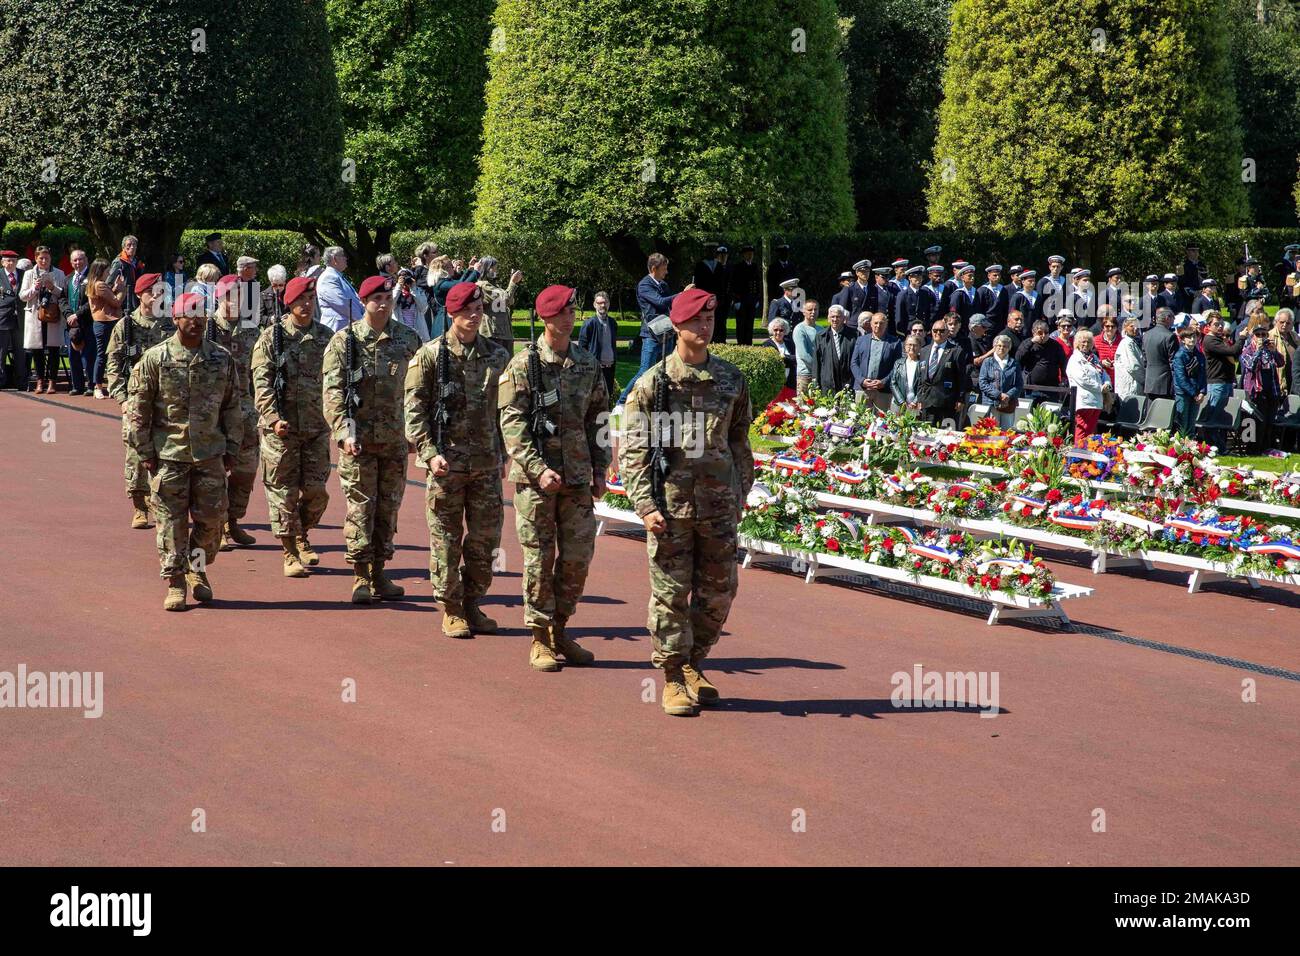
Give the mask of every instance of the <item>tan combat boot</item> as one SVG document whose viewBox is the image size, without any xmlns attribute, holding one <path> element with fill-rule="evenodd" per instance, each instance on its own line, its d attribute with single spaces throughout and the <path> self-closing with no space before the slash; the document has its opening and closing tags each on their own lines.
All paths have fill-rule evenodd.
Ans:
<svg viewBox="0 0 1300 956">
<path fill-rule="evenodd" d="M 150 525 L 150 520 L 147 503 L 147 496 L 143 493 L 137 492 L 131 494 L 133 506 L 133 515 L 131 523 L 131 529 L 147 529 Z"/>
<path fill-rule="evenodd" d="M 704 676 L 697 663 L 688 663 L 681 666 L 687 691 L 692 700 L 702 706 L 711 706 L 716 705 L 720 698 L 717 688 Z"/>
<path fill-rule="evenodd" d="M 302 562 L 295 539 L 291 536 L 282 536 L 281 540 L 283 551 L 283 573 L 285 577 L 302 578 L 309 576 L 309 572 Z"/>
<path fill-rule="evenodd" d="M 205 572 L 187 572 L 185 578 L 196 600 L 201 603 L 209 603 L 213 598 L 213 592 Z"/>
<path fill-rule="evenodd" d="M 664 669 L 664 687 L 662 693 L 661 702 L 664 712 L 670 715 L 681 716 L 691 716 L 697 713 L 696 705 L 688 693 L 684 680 L 683 669 L 681 665 L 667 665 Z"/>
<path fill-rule="evenodd" d="M 466 601 L 464 609 L 464 616 L 469 626 L 474 633 L 483 633 L 492 634 L 497 632 L 498 626 L 496 621 L 485 614 L 478 608 L 476 601 Z"/>
<path fill-rule="evenodd" d="M 530 650 L 529 662 L 533 669 L 546 672 L 553 672 L 560 670 L 560 665 L 551 646 L 551 636 L 549 627 L 542 625 L 533 625 L 531 629 L 533 637 Z"/>
<path fill-rule="evenodd" d="M 318 553 L 314 551 L 311 546 L 306 533 L 296 538 L 296 544 L 298 553 L 302 564 L 306 566 L 313 567 L 319 565 L 320 561 Z"/>
<path fill-rule="evenodd" d="M 405 594 L 405 589 L 396 584 L 384 573 L 385 564 L 382 560 L 371 563 L 370 588 L 373 598 L 380 600 L 394 600 L 403 598 Z"/>
<path fill-rule="evenodd" d="M 370 604 L 372 600 L 370 584 L 371 567 L 370 562 L 359 561 L 354 564 L 354 579 L 352 588 L 351 603 L 360 605 Z"/>
<path fill-rule="evenodd" d="M 256 543 L 256 539 L 240 527 L 237 519 L 231 518 L 226 522 L 225 534 L 227 538 L 235 544 L 242 547 L 250 546 Z"/>
<path fill-rule="evenodd" d="M 187 609 L 186 598 L 186 579 L 184 575 L 179 574 L 168 577 L 168 589 L 163 605 L 164 611 L 183 611 Z"/>
<path fill-rule="evenodd" d="M 468 622 L 463 615 L 463 610 L 461 606 L 449 603 L 444 603 L 443 617 L 441 626 L 443 634 L 449 638 L 462 639 L 472 638 L 472 632 Z"/>
<path fill-rule="evenodd" d="M 552 640 L 555 651 L 564 657 L 566 663 L 573 665 L 584 665 L 592 663 L 595 659 L 594 653 L 580 646 L 573 639 L 569 638 L 565 629 L 566 618 L 555 616 L 551 628 Z"/>
</svg>

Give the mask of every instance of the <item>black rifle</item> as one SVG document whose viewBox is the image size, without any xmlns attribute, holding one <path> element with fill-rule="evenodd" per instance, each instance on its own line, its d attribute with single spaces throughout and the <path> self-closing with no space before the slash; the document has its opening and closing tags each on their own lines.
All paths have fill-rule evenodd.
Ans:
<svg viewBox="0 0 1300 956">
<path fill-rule="evenodd" d="M 358 387 L 364 376 L 364 367 L 357 364 L 357 354 L 358 348 L 352 326 L 352 304 L 349 300 L 349 312 L 344 351 L 344 409 L 345 421 L 352 422 L 351 437 L 356 442 L 356 416 L 362 402 Z"/>
<path fill-rule="evenodd" d="M 655 371 L 657 375 L 654 386 L 653 407 L 649 425 L 651 437 L 650 460 L 650 483 L 652 499 L 657 510 L 666 518 L 668 510 L 665 491 L 666 481 L 670 468 L 665 446 L 672 440 L 668 432 L 671 427 L 668 423 L 668 380 L 666 368 L 668 331 L 660 331 L 661 363 Z"/>
<path fill-rule="evenodd" d="M 527 360 L 527 382 L 530 394 L 529 428 L 537 444 L 539 453 L 544 458 L 545 440 L 558 432 L 558 426 L 545 410 L 559 401 L 557 391 L 543 392 L 539 352 L 537 346 L 535 330 L 535 308 L 530 313 L 530 337 Z"/>
<path fill-rule="evenodd" d="M 445 456 L 444 437 L 451 420 L 451 407 L 458 392 L 455 384 L 451 379 L 449 359 L 449 340 L 451 325 L 450 318 L 442 335 L 436 363 L 435 404 L 431 416 L 432 440 L 437 454 Z"/>
<path fill-rule="evenodd" d="M 272 337 L 274 376 L 272 385 L 275 409 L 280 420 L 287 421 L 285 413 L 285 393 L 287 385 L 285 370 L 287 359 L 284 348 L 282 320 L 278 299 L 272 289 L 272 297 L 274 308 L 274 321 Z"/>
</svg>

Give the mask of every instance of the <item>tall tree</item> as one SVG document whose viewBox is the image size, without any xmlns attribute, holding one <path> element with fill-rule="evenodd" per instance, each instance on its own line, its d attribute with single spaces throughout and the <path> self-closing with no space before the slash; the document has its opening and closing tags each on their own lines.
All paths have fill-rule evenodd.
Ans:
<svg viewBox="0 0 1300 956">
<path fill-rule="evenodd" d="M 500 0 L 491 52 L 482 166 L 475 223 L 486 231 L 527 230 L 573 238 L 598 236 L 634 275 L 643 272 L 645 251 L 653 247 L 673 252 L 686 237 L 719 232 L 753 234 L 775 230 L 833 232 L 853 227 L 846 147 L 842 36 L 833 0 L 664 0 L 656 4 L 630 5 L 620 0 Z"/>
<path fill-rule="evenodd" d="M 1099 266 L 1110 234 L 1119 229 L 1233 226 L 1246 222 L 1248 207 L 1242 180 L 1241 135 L 1228 55 L 1228 0 L 955 0 L 939 126 L 928 188 L 931 225 L 1006 233 L 1056 233 L 1075 258 Z"/>
<path fill-rule="evenodd" d="M 388 251 L 394 230 L 435 227 L 469 216 L 482 134 L 483 92 L 487 77 L 486 58 L 494 0 L 464 0 L 435 4 L 406 0 L 326 0 L 346 126 L 347 201 L 336 216 L 316 218 L 301 225 L 309 236 L 344 247 L 359 270 L 370 269 L 375 253 Z"/>
<path fill-rule="evenodd" d="M 1289 0 L 1232 0 L 1230 33 L 1235 86 L 1242 117 L 1244 157 L 1254 162 L 1253 181 L 1246 184 L 1255 226 L 1285 227 L 1297 225 L 1296 207 L 1291 197 L 1297 156 L 1300 151 L 1300 129 L 1297 125 L 1297 99 L 1300 95 L 1300 16 Z"/>
<path fill-rule="evenodd" d="M 289 216 L 336 201 L 342 130 L 322 8 L 317 0 L 289 4 L 268 0 L 214 3 L 209 0 L 182 0 L 143 8 L 130 0 L 84 0 L 73 17 L 62 0 L 0 0 L 0 126 L 7 134 L 0 155 L 0 203 L 40 220 L 68 219 L 86 227 L 103 249 L 114 251 L 126 233 L 139 235 L 143 259 L 157 267 L 177 248 L 182 229 L 197 215 L 231 209 L 271 216 Z"/>
<path fill-rule="evenodd" d="M 926 166 L 933 149 L 942 94 L 942 76 L 952 0 L 838 0 L 840 14 L 851 22 L 845 53 L 848 88 L 848 145 L 858 228 L 865 230 L 920 229 L 925 225 Z"/>
</svg>

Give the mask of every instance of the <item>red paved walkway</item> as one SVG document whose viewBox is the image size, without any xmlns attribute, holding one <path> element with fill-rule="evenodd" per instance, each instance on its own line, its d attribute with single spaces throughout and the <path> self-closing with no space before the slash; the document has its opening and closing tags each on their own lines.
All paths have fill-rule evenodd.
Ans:
<svg viewBox="0 0 1300 956">
<path fill-rule="evenodd" d="M 377 608 L 352 608 L 342 558 L 338 485 L 317 543 L 326 565 L 308 581 L 283 579 L 259 487 L 248 518 L 260 546 L 222 555 L 211 571 L 218 602 L 182 615 L 164 614 L 152 532 L 129 531 L 117 422 L 59 406 L 113 413 L 113 403 L 57 396 L 55 406 L 1 392 L 0 670 L 103 670 L 106 713 L 96 721 L 62 710 L 0 710 L 0 846 L 9 864 L 625 863 L 630 864 L 1300 864 L 1300 682 L 1095 637 L 985 624 L 979 616 L 756 569 L 741 572 L 741 595 L 712 665 L 728 707 L 692 720 L 670 719 L 641 697 L 649 669 L 644 544 L 627 536 L 602 537 L 575 633 L 599 654 L 599 667 L 548 675 L 530 672 L 520 610 L 519 552 L 507 510 L 507 566 L 488 603 L 508 632 L 463 643 L 440 638 L 430 600 L 421 489 L 408 487 L 394 571 L 413 599 Z M 1098 585 L 1096 597 L 1067 607 L 1080 624 L 1300 672 L 1300 593 L 1230 584 L 1188 597 L 1176 575 L 1093 577 L 1082 565 L 1056 564 L 1063 579 Z M 918 663 L 938 671 L 997 670 L 1003 714 L 992 720 L 965 713 L 892 709 L 890 675 Z M 1242 678 L 1258 680 L 1258 704 L 1241 703 Z M 357 703 L 340 701 L 344 678 L 357 681 Z M 207 833 L 191 833 L 191 812 L 205 809 Z M 1105 809 L 1107 833 L 1092 833 L 1093 808 Z M 806 833 L 791 832 L 794 810 L 806 812 Z M 57 441 L 41 441 L 45 419 L 53 420 Z M 504 810 L 505 832 L 492 831 L 495 810 Z"/>
</svg>

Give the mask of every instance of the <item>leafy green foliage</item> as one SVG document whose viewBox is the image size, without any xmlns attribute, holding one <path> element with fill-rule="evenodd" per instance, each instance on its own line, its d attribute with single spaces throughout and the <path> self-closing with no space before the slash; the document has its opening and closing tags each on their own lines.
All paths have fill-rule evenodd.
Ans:
<svg viewBox="0 0 1300 956">
<path fill-rule="evenodd" d="M 737 366 L 745 377 L 750 394 L 752 412 L 762 411 L 777 395 L 785 383 L 785 365 L 774 349 L 762 346 L 725 345 L 716 343 L 709 346 L 710 353 Z"/>
<path fill-rule="evenodd" d="M 73 14 L 58 0 L 1 0 L 0 5 L 0 126 L 7 133 L 0 154 L 0 205 L 40 218 L 77 221 L 93 233 L 100 248 L 113 248 L 128 230 L 140 235 L 143 258 L 157 265 L 171 251 L 185 223 L 205 211 L 254 208 L 264 213 L 287 213 L 332 202 L 341 138 L 334 81 L 319 3 L 247 0 L 234 11 L 193 0 L 151 6 L 143 17 L 139 4 L 125 0 L 84 0 Z"/>
<path fill-rule="evenodd" d="M 630 5 L 619 0 L 501 0 L 496 9 L 475 224 L 485 233 L 544 232 L 566 239 L 600 236 L 679 239 L 721 230 L 844 229 L 852 224 L 845 132 L 841 37 L 832 0 L 672 0 L 650 5 Z M 806 52 L 792 52 L 796 30 L 805 33 Z"/>
<path fill-rule="evenodd" d="M 346 130 L 345 157 L 355 162 L 355 182 L 347 185 L 344 219 L 399 229 L 444 222 L 469 214 L 480 146 L 484 85 L 487 78 L 485 51 L 489 40 L 492 0 L 464 0 L 435 4 L 398 0 L 325 0 Z"/>
<path fill-rule="evenodd" d="M 848 142 L 853 190 L 859 228 L 868 229 L 917 229 L 925 224 L 926 168 L 935 139 L 952 0 L 838 0 L 840 14 L 851 21 L 844 57 L 848 84 Z"/>
<path fill-rule="evenodd" d="M 939 128 L 928 190 L 931 224 L 1005 233 L 1022 230 L 1071 236 L 1102 236 L 1119 229 L 1232 226 L 1247 220 L 1247 202 L 1241 179 L 1241 133 L 1229 66 L 1227 0 L 1132 0 L 1122 5 L 1103 0 L 955 0 Z"/>
</svg>

